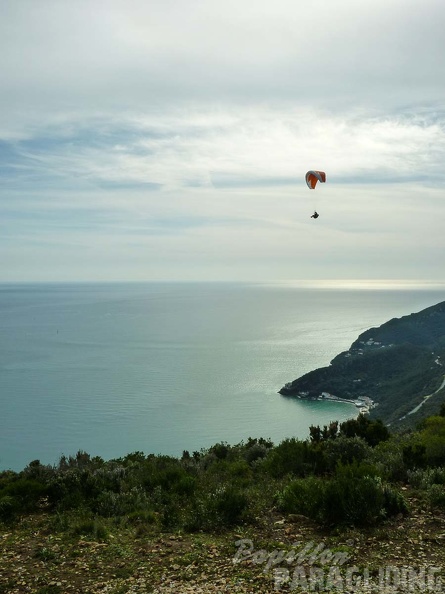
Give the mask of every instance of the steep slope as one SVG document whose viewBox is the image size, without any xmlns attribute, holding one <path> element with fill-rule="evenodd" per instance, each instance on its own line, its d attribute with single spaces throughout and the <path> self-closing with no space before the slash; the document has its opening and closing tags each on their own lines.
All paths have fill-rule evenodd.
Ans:
<svg viewBox="0 0 445 594">
<path fill-rule="evenodd" d="M 423 416 L 422 404 L 425 398 L 436 392 L 437 401 L 445 400 L 445 390 L 436 391 L 442 386 L 445 372 L 445 301 L 419 312 L 393 319 L 376 328 L 372 328 L 362 333 L 346 352 L 341 353 L 334 358 L 329 366 L 315 370 L 287 384 L 279 392 L 284 395 L 305 398 L 317 398 L 324 392 L 343 399 L 354 399 L 368 397 L 378 405 L 371 410 L 371 415 L 392 424 L 411 424 Z"/>
</svg>

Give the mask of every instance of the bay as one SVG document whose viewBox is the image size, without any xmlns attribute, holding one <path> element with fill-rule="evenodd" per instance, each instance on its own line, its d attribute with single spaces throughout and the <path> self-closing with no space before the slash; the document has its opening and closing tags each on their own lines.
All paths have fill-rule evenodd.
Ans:
<svg viewBox="0 0 445 594">
<path fill-rule="evenodd" d="M 53 465 L 62 454 L 71 455 L 80 450 L 109 459 L 135 451 L 178 456 L 186 449 L 191 452 L 223 441 L 233 444 L 251 437 L 269 437 L 276 443 L 289 436 L 307 438 L 310 424 L 326 424 L 333 420 L 344 420 L 358 414 L 354 405 L 330 402 L 305 402 L 282 397 L 277 393 L 282 385 L 311 370 L 328 364 L 333 357 L 350 346 L 362 330 L 443 301 L 445 291 L 435 288 L 352 288 L 312 287 L 289 283 L 139 283 L 85 284 L 0 284 L 0 469 L 20 470 L 34 458 Z"/>
</svg>

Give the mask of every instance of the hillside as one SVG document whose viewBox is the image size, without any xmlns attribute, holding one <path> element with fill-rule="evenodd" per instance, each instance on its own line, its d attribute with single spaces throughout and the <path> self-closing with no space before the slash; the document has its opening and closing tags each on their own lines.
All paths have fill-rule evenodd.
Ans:
<svg viewBox="0 0 445 594">
<path fill-rule="evenodd" d="M 307 518 L 271 512 L 259 526 L 240 527 L 218 534 L 139 533 L 133 528 L 116 524 L 111 527 L 106 539 L 101 540 L 95 535 L 74 536 L 63 533 L 54 533 L 52 516 L 44 513 L 26 517 L 14 529 L 0 534 L 3 538 L 0 560 L 0 592 L 7 594 L 30 592 L 37 594 L 87 593 L 94 594 L 221 594 L 226 593 L 249 594 L 266 594 L 278 591 L 304 593 L 309 589 L 300 587 L 308 580 L 311 592 L 317 590 L 311 582 L 311 571 L 326 582 L 334 565 L 326 565 L 322 571 L 319 563 L 311 561 L 325 551 L 342 552 L 346 561 L 340 568 L 342 577 L 339 586 L 347 583 L 345 575 L 349 568 L 360 567 L 354 592 L 366 594 L 392 587 L 402 576 L 403 568 L 409 568 L 415 578 L 420 574 L 419 566 L 426 567 L 425 578 L 441 578 L 433 569 L 445 567 L 444 541 L 445 513 L 419 500 L 415 491 L 407 490 L 404 494 L 412 509 L 409 517 L 395 519 L 378 528 L 359 530 L 350 529 L 339 534 L 329 534 Z M 289 558 L 291 554 L 305 556 L 300 563 L 279 560 Z M 359 580 L 366 571 L 369 575 L 369 584 L 359 585 Z M 289 582 L 282 584 L 277 579 L 289 577 Z"/>
<path fill-rule="evenodd" d="M 34 460 L 20 472 L 0 472 L 0 594 L 75 594 L 223 594 L 264 594 L 277 591 L 303 593 L 318 591 L 367 593 L 374 592 L 440 591 L 445 565 L 445 496 L 445 406 L 414 432 L 392 433 L 379 422 L 364 416 L 325 428 L 311 427 L 311 438 L 303 441 L 291 437 L 276 445 L 265 439 L 251 439 L 233 446 L 221 443 L 199 452 L 184 452 L 181 458 L 135 452 L 108 462 L 81 451 L 51 467 Z"/>
<path fill-rule="evenodd" d="M 435 408 L 445 399 L 444 381 L 445 367 L 445 301 L 419 312 L 393 319 L 375 328 L 371 328 L 362 333 L 348 350 L 336 356 L 328 367 L 317 369 L 287 384 L 279 391 L 282 395 L 303 398 L 319 398 L 323 393 L 333 395 L 341 399 L 369 398 L 377 405 L 370 410 L 371 417 L 376 417 L 393 426 L 412 426 L 421 419 L 431 414 L 429 402 L 433 394 Z"/>
</svg>

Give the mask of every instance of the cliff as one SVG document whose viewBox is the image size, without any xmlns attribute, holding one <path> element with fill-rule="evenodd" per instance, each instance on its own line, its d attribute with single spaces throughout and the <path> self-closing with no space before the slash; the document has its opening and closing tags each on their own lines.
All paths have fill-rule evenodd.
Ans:
<svg viewBox="0 0 445 594">
<path fill-rule="evenodd" d="M 281 395 L 303 398 L 318 398 L 323 393 L 333 395 L 341 399 L 369 398 L 378 405 L 370 411 L 371 416 L 380 418 L 389 425 L 409 426 L 431 413 L 429 399 L 433 396 L 435 408 L 445 399 L 444 379 L 445 369 L 445 301 L 421 311 L 399 318 L 395 318 L 375 328 L 371 328 L 362 333 L 352 344 L 349 350 L 341 353 L 334 358 L 329 366 L 314 370 L 287 384 L 280 391 Z"/>
</svg>

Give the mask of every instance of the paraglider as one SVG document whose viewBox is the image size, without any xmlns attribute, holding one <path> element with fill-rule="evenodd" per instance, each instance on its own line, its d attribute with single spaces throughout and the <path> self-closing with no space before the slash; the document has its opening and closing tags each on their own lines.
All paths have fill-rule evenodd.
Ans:
<svg viewBox="0 0 445 594">
<path fill-rule="evenodd" d="M 325 172 L 311 170 L 306 173 L 306 177 L 305 177 L 307 185 L 308 185 L 309 189 L 315 189 L 317 182 L 319 181 L 323 183 L 326 181 L 326 176 Z"/>
<path fill-rule="evenodd" d="M 309 189 L 315 189 L 318 182 L 324 183 L 326 180 L 326 176 L 325 172 L 319 171 L 311 170 L 306 173 L 305 179 Z M 311 218 L 316 219 L 320 216 L 315 209 Z"/>
</svg>

